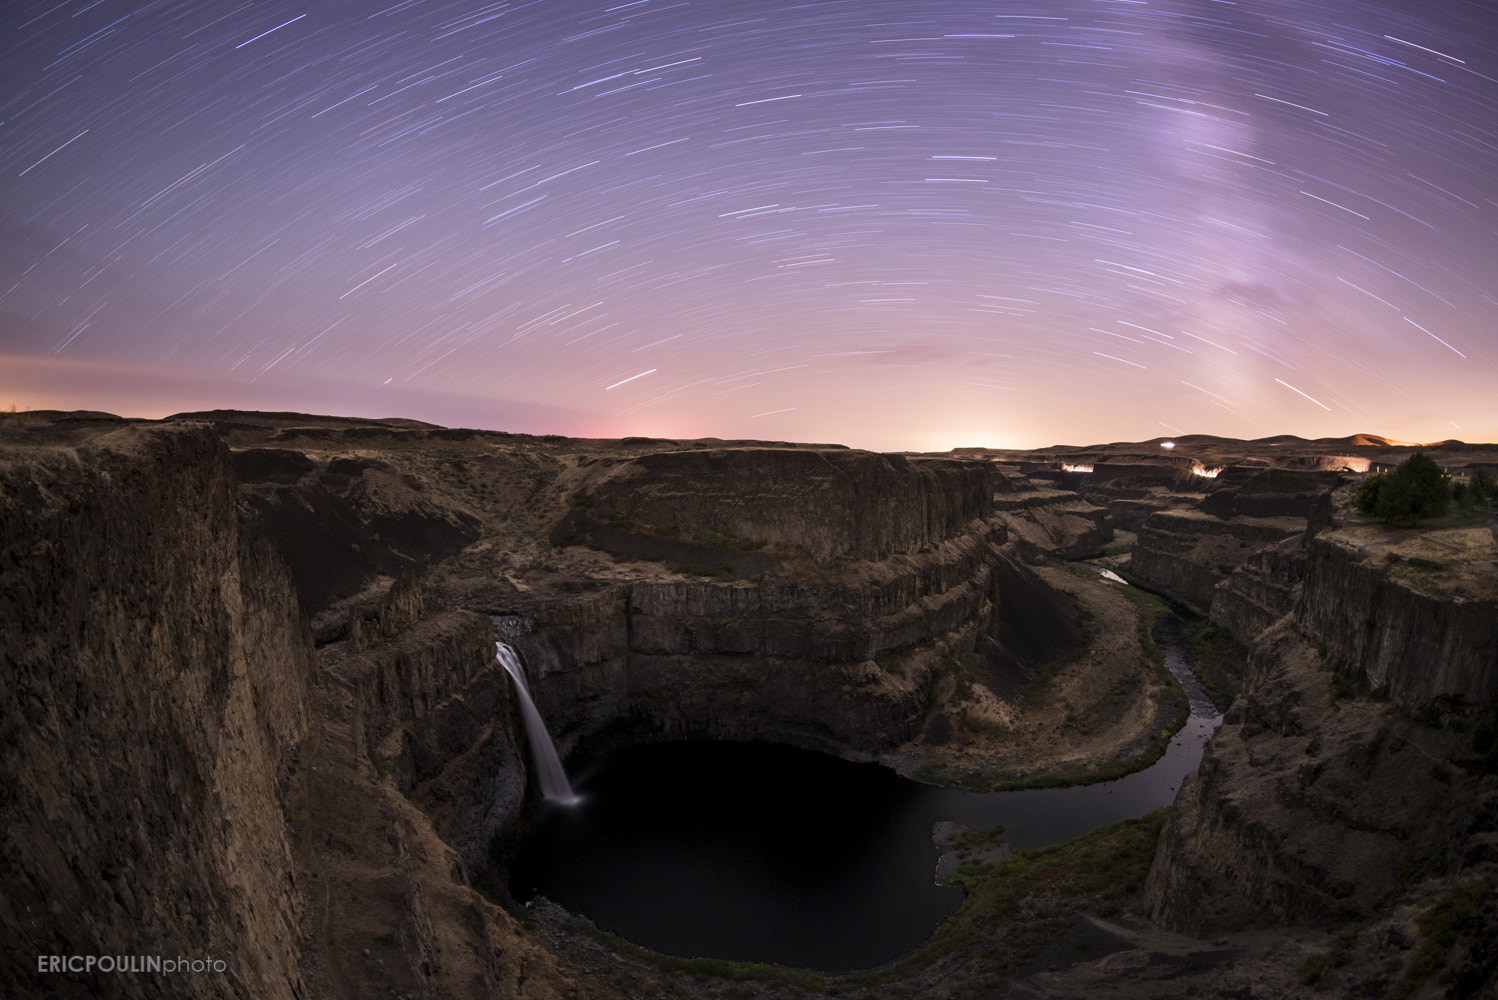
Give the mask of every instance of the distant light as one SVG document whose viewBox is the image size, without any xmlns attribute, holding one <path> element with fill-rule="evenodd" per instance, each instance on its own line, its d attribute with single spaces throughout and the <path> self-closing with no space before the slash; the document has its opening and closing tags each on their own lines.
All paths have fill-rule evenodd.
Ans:
<svg viewBox="0 0 1498 1000">
<path fill-rule="evenodd" d="M 1161 447 L 1165 449 L 1173 449 L 1175 446 L 1175 442 L 1171 441 L 1166 441 L 1161 443 Z"/>
<path fill-rule="evenodd" d="M 1094 471 L 1094 466 L 1089 464 L 1072 464 L 1062 463 L 1062 472 L 1091 473 Z"/>
</svg>

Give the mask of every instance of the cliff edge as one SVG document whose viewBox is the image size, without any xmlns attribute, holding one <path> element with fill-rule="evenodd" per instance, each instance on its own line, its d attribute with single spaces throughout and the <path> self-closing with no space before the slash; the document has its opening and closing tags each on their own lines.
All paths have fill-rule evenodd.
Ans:
<svg viewBox="0 0 1498 1000">
<path fill-rule="evenodd" d="M 53 995 L 89 982 L 123 997 L 185 996 L 294 999 L 302 995 L 298 968 L 301 903 L 281 806 L 289 756 L 308 731 L 313 664 L 310 640 L 279 558 L 265 541 L 240 526 L 229 452 L 208 427 L 155 428 L 106 427 L 58 431 L 32 443 L 0 447 L 0 700 L 5 751 L 0 757 L 0 883 L 6 887 L 0 914 L 0 992 L 7 996 Z M 42 970 L 51 958 L 187 959 L 197 972 L 75 976 Z"/>
</svg>

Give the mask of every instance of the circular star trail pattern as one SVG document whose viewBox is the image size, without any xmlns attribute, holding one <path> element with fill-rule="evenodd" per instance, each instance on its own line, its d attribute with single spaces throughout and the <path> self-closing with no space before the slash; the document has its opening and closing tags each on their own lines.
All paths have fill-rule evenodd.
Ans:
<svg viewBox="0 0 1498 1000">
<path fill-rule="evenodd" d="M 1498 438 L 1494 329 L 1498 236 L 1498 6 L 1491 2 L 1071 0 L 1067 2 L 573 2 L 229 3 L 44 0 L 5 4 L 0 97 L 0 354 L 153 366 L 307 386 L 353 387 L 369 415 L 391 415 L 381 393 L 408 388 L 467 400 L 480 427 L 490 404 L 551 407 L 560 431 L 827 440 L 887 449 L 1117 440 L 1177 433 L 1342 435 L 1360 430 L 1422 440 Z"/>
</svg>

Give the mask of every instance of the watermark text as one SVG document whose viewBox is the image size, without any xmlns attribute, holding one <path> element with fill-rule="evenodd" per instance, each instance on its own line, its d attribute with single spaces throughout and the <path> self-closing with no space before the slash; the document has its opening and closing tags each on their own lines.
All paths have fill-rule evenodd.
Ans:
<svg viewBox="0 0 1498 1000">
<path fill-rule="evenodd" d="M 166 957 L 158 955 L 37 955 L 37 973 L 151 973 L 162 974 L 207 973 L 224 973 L 227 968 L 226 962 L 212 958 L 190 959 L 182 957 Z"/>
</svg>

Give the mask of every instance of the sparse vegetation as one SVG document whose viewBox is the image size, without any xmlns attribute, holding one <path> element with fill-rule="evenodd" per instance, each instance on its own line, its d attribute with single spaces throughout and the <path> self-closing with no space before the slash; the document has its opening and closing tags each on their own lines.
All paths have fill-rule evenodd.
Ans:
<svg viewBox="0 0 1498 1000">
<path fill-rule="evenodd" d="M 1420 915 L 1417 922 L 1422 938 L 1422 945 L 1392 995 L 1398 997 L 1410 996 L 1419 985 L 1433 975 L 1439 973 L 1438 982 L 1451 987 L 1466 964 L 1466 951 L 1473 944 L 1483 925 L 1482 906 L 1493 895 L 1494 887 L 1490 879 L 1481 877 L 1458 884 Z M 1467 996 L 1473 991 L 1452 989 L 1447 992 L 1447 996 Z"/>
<path fill-rule="evenodd" d="M 1313 985 L 1320 981 L 1330 965 L 1331 957 L 1328 952 L 1312 952 L 1303 957 L 1296 967 L 1297 983 L 1308 986 Z"/>
<path fill-rule="evenodd" d="M 664 567 L 670 571 L 688 575 L 715 577 L 721 579 L 731 579 L 733 574 L 730 566 L 716 566 L 707 564 L 666 562 Z"/>
<path fill-rule="evenodd" d="M 1185 631 L 1192 650 L 1195 671 L 1213 702 L 1220 711 L 1226 711 L 1241 688 L 1250 651 L 1228 632 L 1204 618 L 1186 622 Z"/>
<path fill-rule="evenodd" d="M 1464 519 L 1475 515 L 1480 504 L 1485 515 L 1491 509 L 1492 501 L 1498 497 L 1498 482 L 1481 471 L 1469 480 L 1453 481 L 1432 458 L 1418 450 L 1392 472 L 1375 474 L 1366 478 L 1353 494 L 1351 504 L 1358 512 L 1396 525 L 1411 526 L 1453 513 Z"/>
<path fill-rule="evenodd" d="M 756 981 L 795 987 L 805 990 L 820 990 L 826 982 L 825 977 L 813 971 L 776 965 L 711 958 L 687 958 L 660 953 L 644 948 L 599 928 L 586 918 L 575 918 L 568 923 L 568 930 L 584 935 L 618 955 L 645 962 L 664 972 L 682 973 L 700 979 L 719 979 L 734 982 Z"/>
<path fill-rule="evenodd" d="M 851 987 L 874 987 L 909 978 L 946 957 L 959 952 L 981 950 L 983 972 L 999 976 L 1037 954 L 1046 939 L 1069 928 L 1078 914 L 1085 911 L 1110 916 L 1138 895 L 1150 867 L 1167 811 L 1163 809 L 1091 833 L 1063 845 L 1015 852 L 998 865 L 973 859 L 965 862 L 951 881 L 964 887 L 968 896 L 954 915 L 943 923 L 928 944 L 893 966 L 852 975 L 841 981 Z M 970 851 L 991 845 L 999 838 L 995 832 L 973 832 L 966 841 Z"/>
<path fill-rule="evenodd" d="M 1480 505 L 1484 514 L 1492 510 L 1494 500 L 1498 498 L 1498 480 L 1479 470 L 1470 480 L 1456 480 L 1452 487 L 1452 498 L 1459 514 L 1466 516 L 1473 516 Z"/>
<path fill-rule="evenodd" d="M 756 541 L 709 529 L 700 529 L 693 533 L 692 540 L 698 543 L 721 549 L 732 549 L 745 552 L 759 550 L 767 544 L 763 541 Z"/>
</svg>

